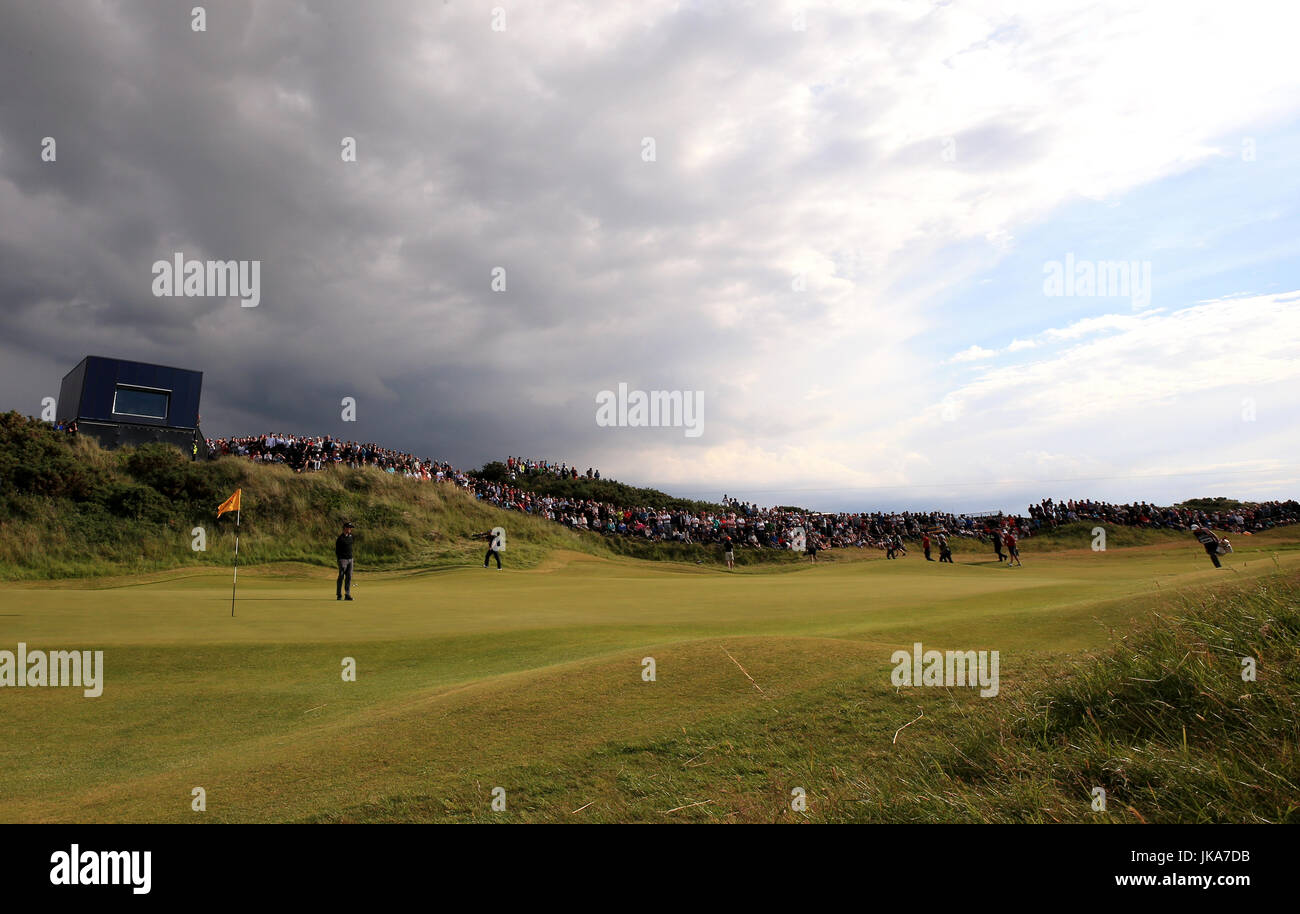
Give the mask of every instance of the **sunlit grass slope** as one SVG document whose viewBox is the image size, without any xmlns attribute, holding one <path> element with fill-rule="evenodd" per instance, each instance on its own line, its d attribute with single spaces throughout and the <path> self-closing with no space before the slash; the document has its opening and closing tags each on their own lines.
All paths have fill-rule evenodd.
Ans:
<svg viewBox="0 0 1300 914">
<path fill-rule="evenodd" d="M 912 821 L 1277 820 L 1295 817 L 1296 578 L 1300 556 L 1291 535 L 1256 536 L 1216 572 L 1190 537 L 1167 545 L 1044 553 L 1013 570 L 974 554 L 952 566 L 880 559 L 735 572 L 555 550 L 528 569 L 466 567 L 377 573 L 361 566 L 353 604 L 334 601 L 332 571 L 303 564 L 266 565 L 241 573 L 240 600 L 232 620 L 228 571 L 201 567 L 145 576 L 0 585 L 0 648 L 104 650 L 104 695 L 91 700 L 75 689 L 0 688 L 7 737 L 0 744 L 0 819 L 7 821 Z M 895 689 L 889 655 L 918 641 L 927 648 L 1000 651 L 1002 688 L 995 699 L 961 688 Z M 1239 654 L 1258 659 L 1258 681 L 1242 683 Z M 1108 812 L 1090 809 L 1092 786 L 1108 790 Z M 207 811 L 191 811 L 193 788 L 207 791 Z M 807 791 L 807 811 L 790 808 L 794 787 Z M 505 789 L 506 810 L 491 809 L 493 787 Z M 356 661 L 356 682 L 341 678 L 345 657 Z M 655 681 L 643 679 L 646 658 L 654 660 Z"/>
</svg>

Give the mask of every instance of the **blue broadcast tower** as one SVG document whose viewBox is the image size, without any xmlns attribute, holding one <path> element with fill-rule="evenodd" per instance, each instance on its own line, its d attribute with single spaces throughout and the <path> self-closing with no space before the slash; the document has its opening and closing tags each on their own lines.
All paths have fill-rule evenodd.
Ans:
<svg viewBox="0 0 1300 914">
<path fill-rule="evenodd" d="M 208 457 L 206 444 L 199 426 L 199 406 L 203 372 L 121 359 L 87 356 L 63 378 L 57 408 L 59 421 L 69 424 L 75 422 L 77 433 L 94 437 L 105 449 L 157 441 L 173 444 L 195 459 Z"/>
</svg>

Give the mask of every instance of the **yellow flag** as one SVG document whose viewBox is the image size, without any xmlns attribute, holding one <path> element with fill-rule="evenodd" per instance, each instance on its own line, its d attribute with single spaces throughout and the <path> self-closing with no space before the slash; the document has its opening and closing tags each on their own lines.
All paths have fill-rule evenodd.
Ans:
<svg viewBox="0 0 1300 914">
<path fill-rule="evenodd" d="M 218 519 L 225 513 L 232 512 L 238 512 L 240 509 L 240 502 L 242 489 L 237 489 L 232 495 L 218 507 Z"/>
</svg>

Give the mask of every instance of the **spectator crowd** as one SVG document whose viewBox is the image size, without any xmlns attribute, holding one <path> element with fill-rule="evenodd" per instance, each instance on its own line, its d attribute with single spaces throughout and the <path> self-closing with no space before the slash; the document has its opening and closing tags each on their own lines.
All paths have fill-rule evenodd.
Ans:
<svg viewBox="0 0 1300 914">
<path fill-rule="evenodd" d="M 560 478 L 568 478 L 575 479 L 579 478 L 579 472 L 576 466 L 571 466 L 566 463 L 532 458 L 517 458 L 509 455 L 505 464 L 510 479 L 515 479 L 521 476 L 545 475 Z M 584 475 L 589 479 L 601 479 L 599 470 L 588 467 Z"/>
<path fill-rule="evenodd" d="M 1029 506 L 1026 527 L 1032 532 L 1054 528 L 1063 524 L 1082 521 L 1132 527 L 1187 530 L 1193 525 L 1206 526 L 1238 533 L 1249 533 L 1300 521 L 1300 511 L 1295 500 L 1267 502 L 1219 511 L 1210 511 L 1152 505 L 1145 502 L 1119 505 L 1089 500 L 1073 500 L 1056 502 L 1045 498 L 1040 504 Z"/>
<path fill-rule="evenodd" d="M 388 473 L 416 479 L 439 481 L 456 481 L 466 487 L 469 478 L 455 470 L 450 464 L 427 458 L 421 458 L 371 443 L 347 441 L 329 436 L 300 436 L 274 433 L 257 436 L 206 439 L 209 454 L 215 457 L 229 455 L 247 457 L 255 462 L 285 465 L 297 472 L 317 471 L 336 465 L 355 467 L 373 466 Z"/>
<path fill-rule="evenodd" d="M 599 480 L 600 471 L 589 467 L 584 473 L 566 462 L 510 456 L 506 459 L 507 482 L 490 481 L 456 469 L 447 463 L 365 443 L 324 436 L 272 434 L 206 440 L 212 456 L 235 455 L 263 463 L 282 464 L 298 472 L 316 472 L 334 466 L 362 467 L 372 466 L 389 473 L 429 481 L 448 482 L 470 491 L 476 498 L 503 509 L 538 516 L 576 530 L 636 538 L 643 541 L 782 549 L 790 548 L 797 529 L 803 529 L 806 542 L 817 549 L 852 547 L 886 549 L 904 539 L 918 540 L 926 535 L 970 538 L 986 542 L 1009 531 L 1017 538 L 1031 537 L 1072 522 L 1186 530 L 1194 524 L 1237 533 L 1247 533 L 1300 522 L 1300 504 L 1293 500 L 1268 502 L 1221 511 L 1156 506 L 1147 503 L 1115 504 L 1090 500 L 1044 501 L 1028 507 L 1025 515 L 962 514 L 928 511 L 823 513 L 785 507 L 764 508 L 723 495 L 721 506 L 691 510 L 650 505 L 620 505 L 600 500 L 545 495 L 528 489 L 528 482 L 537 477 Z"/>
</svg>

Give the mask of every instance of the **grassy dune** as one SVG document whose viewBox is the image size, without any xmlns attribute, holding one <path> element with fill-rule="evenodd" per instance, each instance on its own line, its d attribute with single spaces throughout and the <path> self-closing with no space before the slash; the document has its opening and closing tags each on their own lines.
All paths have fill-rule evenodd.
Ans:
<svg viewBox="0 0 1300 914">
<path fill-rule="evenodd" d="M 89 439 L 73 438 L 13 413 L 0 414 L 0 581 L 137 575 L 184 567 L 230 567 L 234 548 L 234 514 L 216 519 L 216 506 L 237 488 L 243 489 L 240 560 L 244 566 L 283 562 L 333 566 L 333 542 L 344 519 L 357 523 L 357 547 L 369 568 L 402 569 L 446 568 L 481 562 L 485 544 L 472 535 L 499 525 L 505 527 L 513 566 L 534 567 L 555 550 L 684 562 L 720 562 L 720 550 L 696 545 L 658 544 L 577 532 L 525 514 L 495 509 L 452 485 L 420 482 L 373 469 L 339 468 L 300 475 L 282 466 L 256 464 L 236 457 L 194 464 L 173 448 L 159 444 L 108 452 Z M 798 561 L 792 554 L 767 551 L 742 551 L 738 564 L 786 564 Z M 202 530 L 204 549 L 195 549 L 197 527 Z"/>
<path fill-rule="evenodd" d="M 738 571 L 556 551 L 527 570 L 465 568 L 360 573 L 353 604 L 334 602 L 330 571 L 302 564 L 267 565 L 242 573 L 238 616 L 230 619 L 227 573 L 202 567 L 115 579 L 0 584 L 0 647 L 104 649 L 107 680 L 102 697 L 87 700 L 75 689 L 3 689 L 8 735 L 0 747 L 0 819 L 7 821 L 1198 821 L 1279 821 L 1297 818 L 1296 688 L 1300 554 L 1293 534 L 1255 536 L 1216 573 L 1192 540 L 1094 553 L 1088 548 L 1044 553 L 1011 570 L 980 556 L 960 556 L 956 566 L 878 559 Z M 928 648 L 1001 651 L 1001 692 L 988 700 L 962 688 L 894 689 L 889 654 L 916 641 Z M 1239 654 L 1259 659 L 1258 682 L 1240 681 Z M 1108 790 L 1108 812 L 1090 809 L 1093 786 Z M 207 790 L 207 812 L 189 808 L 196 785 Z M 806 813 L 789 807 L 796 786 L 808 793 Z M 339 676 L 344 657 L 357 661 L 357 682 Z M 507 810 L 493 812 L 491 790 L 505 788 Z M 656 682 L 641 678 L 646 657 L 656 660 Z"/>
<path fill-rule="evenodd" d="M 0 579 L 17 580 L 134 575 L 181 567 L 230 567 L 233 558 L 235 517 L 229 514 L 217 521 L 215 506 L 238 487 L 243 488 L 240 552 L 242 566 L 285 561 L 332 566 L 334 540 L 344 519 L 355 522 L 358 545 L 371 568 L 423 568 L 463 564 L 482 555 L 482 544 L 470 537 L 499 524 L 508 528 L 508 546 L 517 564 L 534 565 L 554 549 L 605 552 L 596 537 L 583 538 L 561 526 L 515 512 L 503 512 L 481 503 L 452 485 L 417 482 L 370 469 L 342 469 L 299 475 L 285 468 L 229 458 L 211 464 L 191 465 L 172 449 L 141 450 L 151 465 L 133 474 L 131 459 L 141 453 L 107 453 L 82 440 L 76 450 L 96 472 L 95 484 L 86 498 L 9 494 L 0 513 Z M 153 493 L 133 500 L 116 497 L 122 491 Z M 196 527 L 203 529 L 204 550 L 194 549 Z"/>
</svg>

